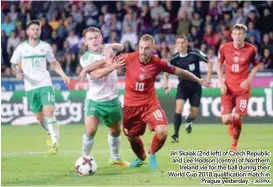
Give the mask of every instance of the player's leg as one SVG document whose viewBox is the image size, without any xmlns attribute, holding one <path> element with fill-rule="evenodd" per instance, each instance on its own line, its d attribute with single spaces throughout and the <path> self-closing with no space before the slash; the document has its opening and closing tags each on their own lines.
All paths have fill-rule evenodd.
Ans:
<svg viewBox="0 0 273 187">
<path fill-rule="evenodd" d="M 55 93 L 53 89 L 53 87 L 49 86 L 48 87 L 44 87 L 40 88 L 39 89 L 40 94 L 39 95 L 41 103 L 43 107 L 43 113 L 46 119 L 47 126 L 51 137 L 52 143 L 51 150 L 50 148 L 49 153 L 56 154 L 58 150 L 59 142 L 59 126 L 57 123 L 57 121 L 55 115 L 55 111 L 54 107 L 55 103 Z"/>
<path fill-rule="evenodd" d="M 142 111 L 143 113 L 143 107 L 131 107 L 125 106 L 123 110 L 123 131 L 127 138 L 131 146 L 131 148 L 137 157 L 137 159 L 130 164 L 130 167 L 134 168 L 135 167 L 139 167 L 145 164 L 146 155 L 143 142 L 140 136 L 144 134 L 146 129 L 146 123 L 142 121 L 141 116 Z"/>
<path fill-rule="evenodd" d="M 115 100 L 104 102 L 101 106 L 101 108 L 104 113 L 102 118 L 103 122 L 109 129 L 108 138 L 108 142 L 110 149 L 110 164 L 115 165 L 123 166 L 127 166 L 127 168 L 130 164 L 130 163 L 122 159 L 120 154 L 121 140 L 121 129 L 122 111 L 119 99 L 118 98 L 114 99 Z"/>
<path fill-rule="evenodd" d="M 127 167 L 131 164 L 129 162 L 121 158 L 120 150 L 121 146 L 121 134 L 120 136 L 121 130 L 121 121 L 119 121 L 112 123 L 109 127 L 108 142 L 110 149 L 110 164 L 115 165 L 123 166 Z"/>
<path fill-rule="evenodd" d="M 222 123 L 226 125 L 227 125 L 228 129 L 228 134 L 231 135 L 233 134 L 233 128 L 234 128 L 232 115 L 232 111 L 235 106 L 235 97 L 229 92 L 226 94 L 221 96 L 222 114 Z"/>
<path fill-rule="evenodd" d="M 85 116 L 85 133 L 83 134 L 82 141 L 82 154 L 83 156 L 87 156 L 91 154 L 90 153 L 93 147 L 94 143 L 94 138 L 97 131 L 98 126 L 99 122 L 98 118 L 95 115 Z"/>
<path fill-rule="evenodd" d="M 148 115 L 144 116 L 145 122 L 149 124 L 149 129 L 155 132 L 149 151 L 149 156 L 150 154 L 149 161 L 149 167 L 152 168 L 157 168 L 158 166 L 155 155 L 163 146 L 167 138 L 168 132 L 168 123 L 166 115 L 162 108 L 159 105 L 158 107 L 152 110 Z"/>
<path fill-rule="evenodd" d="M 86 99 L 85 102 L 84 111 L 85 109 L 85 131 L 82 138 L 82 154 L 83 156 L 87 156 L 91 154 L 90 153 L 93 147 L 94 143 L 94 139 L 99 123 L 99 110 L 97 107 L 96 102 L 92 101 L 93 100 Z"/>
<path fill-rule="evenodd" d="M 178 88 L 177 90 L 176 99 L 176 107 L 174 116 L 173 120 L 174 126 L 174 133 L 171 137 L 174 143 L 179 141 L 179 130 L 182 123 L 182 114 L 184 105 L 187 99 L 185 92 L 185 90 L 182 90 Z"/>
<path fill-rule="evenodd" d="M 34 114 L 37 120 L 38 120 L 39 126 L 40 124 L 42 128 L 47 132 L 47 136 L 46 143 L 49 148 L 51 148 L 52 144 L 51 136 L 50 135 L 47 124 L 46 120 L 42 111 L 41 112 L 35 113 Z"/>
<path fill-rule="evenodd" d="M 28 101 L 28 103 L 32 112 L 33 112 L 39 124 L 45 131 L 46 129 L 47 134 L 48 134 L 46 142 L 47 146 L 50 148 L 52 144 L 52 142 L 48 128 L 45 116 L 44 115 L 42 109 L 43 111 L 43 109 L 39 95 L 40 93 L 38 89 L 33 89 L 35 90 L 27 91 L 26 94 Z"/>
<path fill-rule="evenodd" d="M 237 148 L 239 139 L 242 129 L 242 120 L 243 116 L 247 114 L 247 108 L 249 97 L 249 93 L 245 93 L 247 94 L 243 94 L 237 97 L 236 98 L 236 107 L 235 112 L 233 116 L 233 122 L 234 126 L 233 133 L 233 137 L 231 150 L 236 151 L 237 151 Z"/>
<path fill-rule="evenodd" d="M 192 131 L 192 125 L 194 120 L 197 119 L 199 112 L 199 107 L 192 106 L 190 110 L 190 114 L 185 118 L 185 123 L 186 121 L 185 126 L 186 131 L 189 135 Z"/>
</svg>

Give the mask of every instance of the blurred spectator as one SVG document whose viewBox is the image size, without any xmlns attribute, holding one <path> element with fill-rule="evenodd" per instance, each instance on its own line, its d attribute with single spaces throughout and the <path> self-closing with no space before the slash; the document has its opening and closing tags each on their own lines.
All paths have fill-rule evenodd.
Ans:
<svg viewBox="0 0 273 187">
<path fill-rule="evenodd" d="M 9 39 L 8 37 L 7 46 L 7 51 L 10 57 L 11 57 L 13 52 L 17 46 L 18 46 L 20 42 L 20 38 L 17 36 L 15 32 L 11 32 Z"/>
<path fill-rule="evenodd" d="M 10 16 L 11 21 L 16 21 L 18 16 L 18 13 L 16 11 L 16 6 L 13 4 L 11 4 L 10 11 L 8 14 L 9 18 Z"/>
<path fill-rule="evenodd" d="M 127 28 L 128 29 L 127 32 L 125 32 L 122 36 L 120 43 L 124 43 L 125 41 L 129 41 L 131 45 L 135 50 L 136 46 L 137 42 L 138 44 L 138 38 L 135 32 L 133 32 L 133 30 L 132 26 L 129 25 Z"/>
<path fill-rule="evenodd" d="M 234 15 L 232 22 L 232 24 L 245 24 L 246 23 L 246 19 L 247 19 L 245 15 L 244 17 L 243 9 L 241 8 L 240 7 Z"/>
<path fill-rule="evenodd" d="M 219 34 L 213 31 L 213 29 L 212 25 L 208 25 L 205 30 L 205 35 L 204 33 L 203 38 L 206 42 L 208 46 L 213 47 L 218 45 L 219 39 Z"/>
<path fill-rule="evenodd" d="M 111 26 L 110 24 L 111 30 L 112 31 L 116 31 L 120 37 L 121 34 L 122 28 L 122 23 L 118 20 L 116 15 L 112 15 Z"/>
<path fill-rule="evenodd" d="M 59 49 L 62 49 L 62 45 L 63 41 L 62 40 L 58 35 L 56 31 L 53 31 L 52 34 L 51 38 L 51 42 L 49 43 L 54 44 L 56 44 Z"/>
<path fill-rule="evenodd" d="M 198 31 L 197 27 L 193 26 L 192 26 L 190 30 L 190 32 L 188 38 L 189 41 L 193 42 L 193 47 L 195 48 L 199 47 L 200 42 L 202 38 L 200 35 L 199 31 Z"/>
<path fill-rule="evenodd" d="M 194 12 L 193 15 L 193 19 L 191 21 L 191 25 L 198 27 L 200 27 L 201 24 L 203 20 L 200 16 L 200 14 L 196 12 Z"/>
<path fill-rule="evenodd" d="M 272 39 L 271 41 L 268 33 L 265 33 L 263 36 L 263 40 L 261 44 L 261 51 L 264 51 L 265 48 L 268 48 L 271 52 L 272 54 L 273 52 L 273 46 Z"/>
<path fill-rule="evenodd" d="M 177 32 L 176 32 L 178 35 L 183 34 L 187 34 L 189 30 L 190 23 L 187 16 L 186 12 L 179 12 L 178 18 L 177 19 L 178 23 Z M 193 26 L 195 26 L 194 24 Z"/>
<path fill-rule="evenodd" d="M 116 13 L 117 19 L 121 22 L 122 22 L 126 13 L 126 11 L 123 6 L 123 2 L 121 1 L 117 1 L 116 4 Z"/>
<path fill-rule="evenodd" d="M 67 35 L 67 29 L 64 24 L 64 21 L 61 19 L 59 22 L 60 24 L 57 30 L 56 30 L 58 37 L 62 40 L 64 40 Z"/>
<path fill-rule="evenodd" d="M 209 8 L 207 16 L 210 15 L 212 17 L 218 17 L 219 14 L 217 6 L 217 1 L 210 1 L 209 4 Z"/>
<path fill-rule="evenodd" d="M 255 28 L 254 22 L 250 21 L 248 25 L 247 38 L 249 41 L 251 36 L 255 36 L 257 42 L 260 43 L 261 41 L 261 35 L 260 31 Z"/>
<path fill-rule="evenodd" d="M 53 31 L 51 27 L 48 23 L 45 17 L 42 17 L 41 20 L 41 27 L 42 25 L 41 30 L 41 40 L 50 39 L 51 37 L 51 32 Z"/>
<path fill-rule="evenodd" d="M 93 18 L 97 17 L 99 13 L 97 8 L 95 4 L 93 3 L 95 2 L 90 1 L 86 1 L 83 9 L 84 15 L 85 17 L 89 17 L 91 16 Z"/>
<path fill-rule="evenodd" d="M 273 18 L 272 14 L 273 12 L 270 12 L 269 8 L 266 8 L 263 10 L 263 14 L 260 20 L 259 21 L 260 29 L 263 33 L 267 33 L 268 32 L 273 31 L 273 24 L 268 24 L 272 22 Z"/>
<path fill-rule="evenodd" d="M 161 26 L 161 31 L 164 35 L 165 33 L 165 38 L 168 43 L 175 43 L 175 38 L 173 25 L 171 19 L 170 21 L 170 17 L 169 13 L 165 13 L 163 20 L 163 22 Z"/>
<path fill-rule="evenodd" d="M 263 54 L 261 61 L 261 67 L 262 71 L 264 69 L 273 69 L 273 65 L 272 52 L 271 53 L 270 49 L 266 48 L 264 49 L 262 54 Z"/>
<path fill-rule="evenodd" d="M 74 31 L 69 31 L 69 34 L 67 38 L 66 37 L 66 41 L 68 45 L 69 49 L 73 49 L 71 50 L 75 52 L 78 50 L 78 45 L 79 41 L 80 41 L 78 36 L 76 35 L 75 35 Z"/>
<path fill-rule="evenodd" d="M 1 28 L 2 26 L 1 30 L 5 31 L 6 36 L 9 37 L 11 32 L 13 32 L 15 29 L 16 28 L 15 21 L 11 21 L 10 17 L 8 14 L 5 18 L 5 22 L 1 24 Z"/>
<path fill-rule="evenodd" d="M 251 3 L 251 2 L 246 1 L 244 2 L 243 3 L 243 11 L 245 16 L 247 16 L 250 12 L 251 11 L 255 10 L 255 8 Z"/>
<path fill-rule="evenodd" d="M 126 27 L 131 26 L 132 28 L 134 33 L 135 32 L 137 31 L 136 15 L 136 13 L 132 10 L 134 9 L 130 8 L 127 10 L 127 14 L 125 16 L 122 25 L 123 23 L 123 31 L 122 31 L 123 33 L 127 31 L 129 29 Z"/>
<path fill-rule="evenodd" d="M 53 30 L 53 31 L 57 30 L 60 24 L 59 20 L 58 19 L 58 14 L 56 11 L 53 16 L 53 18 L 49 23 L 49 24 Z"/>
<path fill-rule="evenodd" d="M 9 56 L 7 50 L 7 38 L 5 34 L 5 31 L 2 30 L 1 33 L 1 57 L 2 57 L 1 60 L 1 65 L 4 64 L 2 65 L 10 66 L 9 60 Z"/>
<path fill-rule="evenodd" d="M 194 1 L 181 1 L 181 5 L 179 10 L 178 15 L 183 15 L 181 14 L 185 12 L 187 17 L 190 19 L 192 18 L 192 14 L 194 10 L 193 8 L 194 4 Z"/>
<path fill-rule="evenodd" d="M 24 29 L 26 29 L 27 23 L 28 22 L 30 21 L 31 17 L 30 12 L 27 12 L 25 7 L 21 8 L 21 10 L 18 16 L 18 20 L 21 22 L 23 30 Z"/>
<path fill-rule="evenodd" d="M 139 17 L 137 20 L 137 25 L 138 29 L 137 29 L 140 34 L 143 34 L 150 33 L 152 21 L 151 14 L 149 8 L 149 6 L 144 4 L 141 9 L 140 19 Z"/>
<path fill-rule="evenodd" d="M 154 1 L 154 6 L 151 10 L 151 16 L 153 20 L 154 18 L 154 20 L 158 18 L 159 17 L 160 17 L 166 13 L 163 7 L 160 3 L 159 1 Z"/>
<path fill-rule="evenodd" d="M 71 11 L 71 15 L 72 15 L 75 22 L 77 23 L 81 23 L 83 19 L 83 16 L 81 11 L 76 5 L 72 5 Z"/>
<path fill-rule="evenodd" d="M 120 38 L 115 30 L 114 29 L 111 33 L 110 37 L 107 41 L 107 43 L 118 43 L 120 40 Z"/>
<path fill-rule="evenodd" d="M 203 4 L 205 2 L 199 1 L 195 1 L 194 12 L 198 13 L 200 15 L 198 16 L 205 17 L 206 13 L 206 12 L 205 8 Z"/>
</svg>

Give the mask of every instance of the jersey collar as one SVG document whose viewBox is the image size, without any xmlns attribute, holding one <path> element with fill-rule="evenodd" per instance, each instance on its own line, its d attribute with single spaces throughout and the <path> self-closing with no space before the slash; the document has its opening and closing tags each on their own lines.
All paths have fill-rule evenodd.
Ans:
<svg viewBox="0 0 273 187">
<path fill-rule="evenodd" d="M 32 47 L 37 47 L 40 43 L 41 40 L 38 40 L 37 44 L 34 46 L 29 43 L 29 40 L 26 40 L 26 43 Z"/>
</svg>

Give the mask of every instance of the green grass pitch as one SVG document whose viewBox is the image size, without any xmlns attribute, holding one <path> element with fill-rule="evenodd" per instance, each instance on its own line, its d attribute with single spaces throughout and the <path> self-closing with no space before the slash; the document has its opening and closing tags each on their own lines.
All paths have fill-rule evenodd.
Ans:
<svg viewBox="0 0 273 187">
<path fill-rule="evenodd" d="M 198 150 L 217 149 L 226 150 L 230 148 L 231 139 L 227 134 L 227 128 L 223 125 L 198 125 L 194 125 L 192 134 L 188 135 L 182 127 L 180 135 L 180 143 L 174 144 L 168 139 L 163 147 L 157 155 L 159 166 L 159 170 L 150 170 L 147 165 L 140 168 L 124 168 L 108 165 L 109 151 L 107 140 L 107 128 L 101 125 L 95 137 L 95 143 L 92 153 L 97 162 L 98 166 L 95 176 L 81 177 L 74 173 L 74 164 L 76 160 L 81 154 L 81 143 L 84 127 L 82 123 L 81 125 L 75 125 L 61 126 L 60 130 L 61 134 L 60 147 L 60 152 L 55 156 L 47 155 L 47 148 L 45 143 L 46 135 L 42 128 L 35 126 L 26 126 L 22 127 L 8 126 L 2 126 L 2 136 L 1 140 L 2 148 L 1 152 L 2 170 L 2 185 L 7 186 L 98 186 L 100 185 L 107 186 L 171 186 L 175 185 L 184 186 L 190 185 L 201 186 L 200 179 L 184 178 L 169 178 L 167 174 L 167 170 L 178 170 L 178 165 L 172 164 L 169 155 L 170 151 L 176 149 L 187 149 Z M 273 154 L 273 125 L 265 124 L 244 124 L 242 133 L 239 144 L 239 150 L 243 150 L 247 149 L 254 150 L 269 150 Z M 124 134 L 122 137 L 122 154 L 123 158 L 129 161 L 133 161 L 135 157 Z M 146 133 L 143 137 L 146 150 L 148 150 L 153 134 L 147 129 Z M 173 131 L 171 125 L 169 135 Z M 271 161 L 271 167 L 273 166 Z"/>
</svg>

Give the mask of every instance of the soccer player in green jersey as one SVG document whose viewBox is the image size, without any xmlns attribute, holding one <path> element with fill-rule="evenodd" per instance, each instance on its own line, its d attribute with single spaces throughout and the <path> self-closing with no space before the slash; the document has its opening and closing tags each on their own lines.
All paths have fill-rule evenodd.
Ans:
<svg viewBox="0 0 273 187">
<path fill-rule="evenodd" d="M 16 78 L 19 80 L 24 80 L 24 84 L 27 97 L 30 108 L 34 114 L 39 123 L 48 133 L 50 135 L 47 140 L 47 143 L 49 147 L 49 153 L 56 154 L 58 150 L 59 142 L 59 127 L 54 113 L 55 95 L 50 75 L 47 69 L 47 60 L 53 68 L 62 78 L 67 85 L 70 80 L 68 76 L 64 73 L 61 67 L 55 57 L 52 50 L 51 46 L 47 43 L 40 40 L 41 29 L 41 25 L 39 20 L 31 20 L 27 25 L 27 30 L 28 40 L 24 41 L 16 48 L 10 61 L 14 70 L 16 73 Z"/>
<path fill-rule="evenodd" d="M 100 30 L 94 27 L 90 27 L 85 29 L 83 33 L 85 45 L 89 46 L 87 50 L 80 59 L 80 63 L 83 69 L 79 77 L 83 78 L 86 74 L 89 84 L 89 89 L 86 96 L 85 107 L 85 131 L 82 142 L 82 152 L 83 156 L 89 155 L 94 143 L 94 139 L 99 123 L 101 123 L 107 126 L 109 130 L 108 141 L 110 148 L 110 164 L 128 167 L 130 163 L 122 159 L 120 155 L 121 129 L 121 124 L 122 114 L 121 107 L 118 95 L 118 88 L 117 84 L 118 78 L 116 68 L 124 65 L 121 60 L 112 58 L 116 52 L 120 51 L 124 48 L 122 44 L 110 44 L 102 45 L 102 36 Z M 103 67 L 94 71 L 93 65 L 104 62 L 103 61 L 107 63 Z"/>
</svg>

